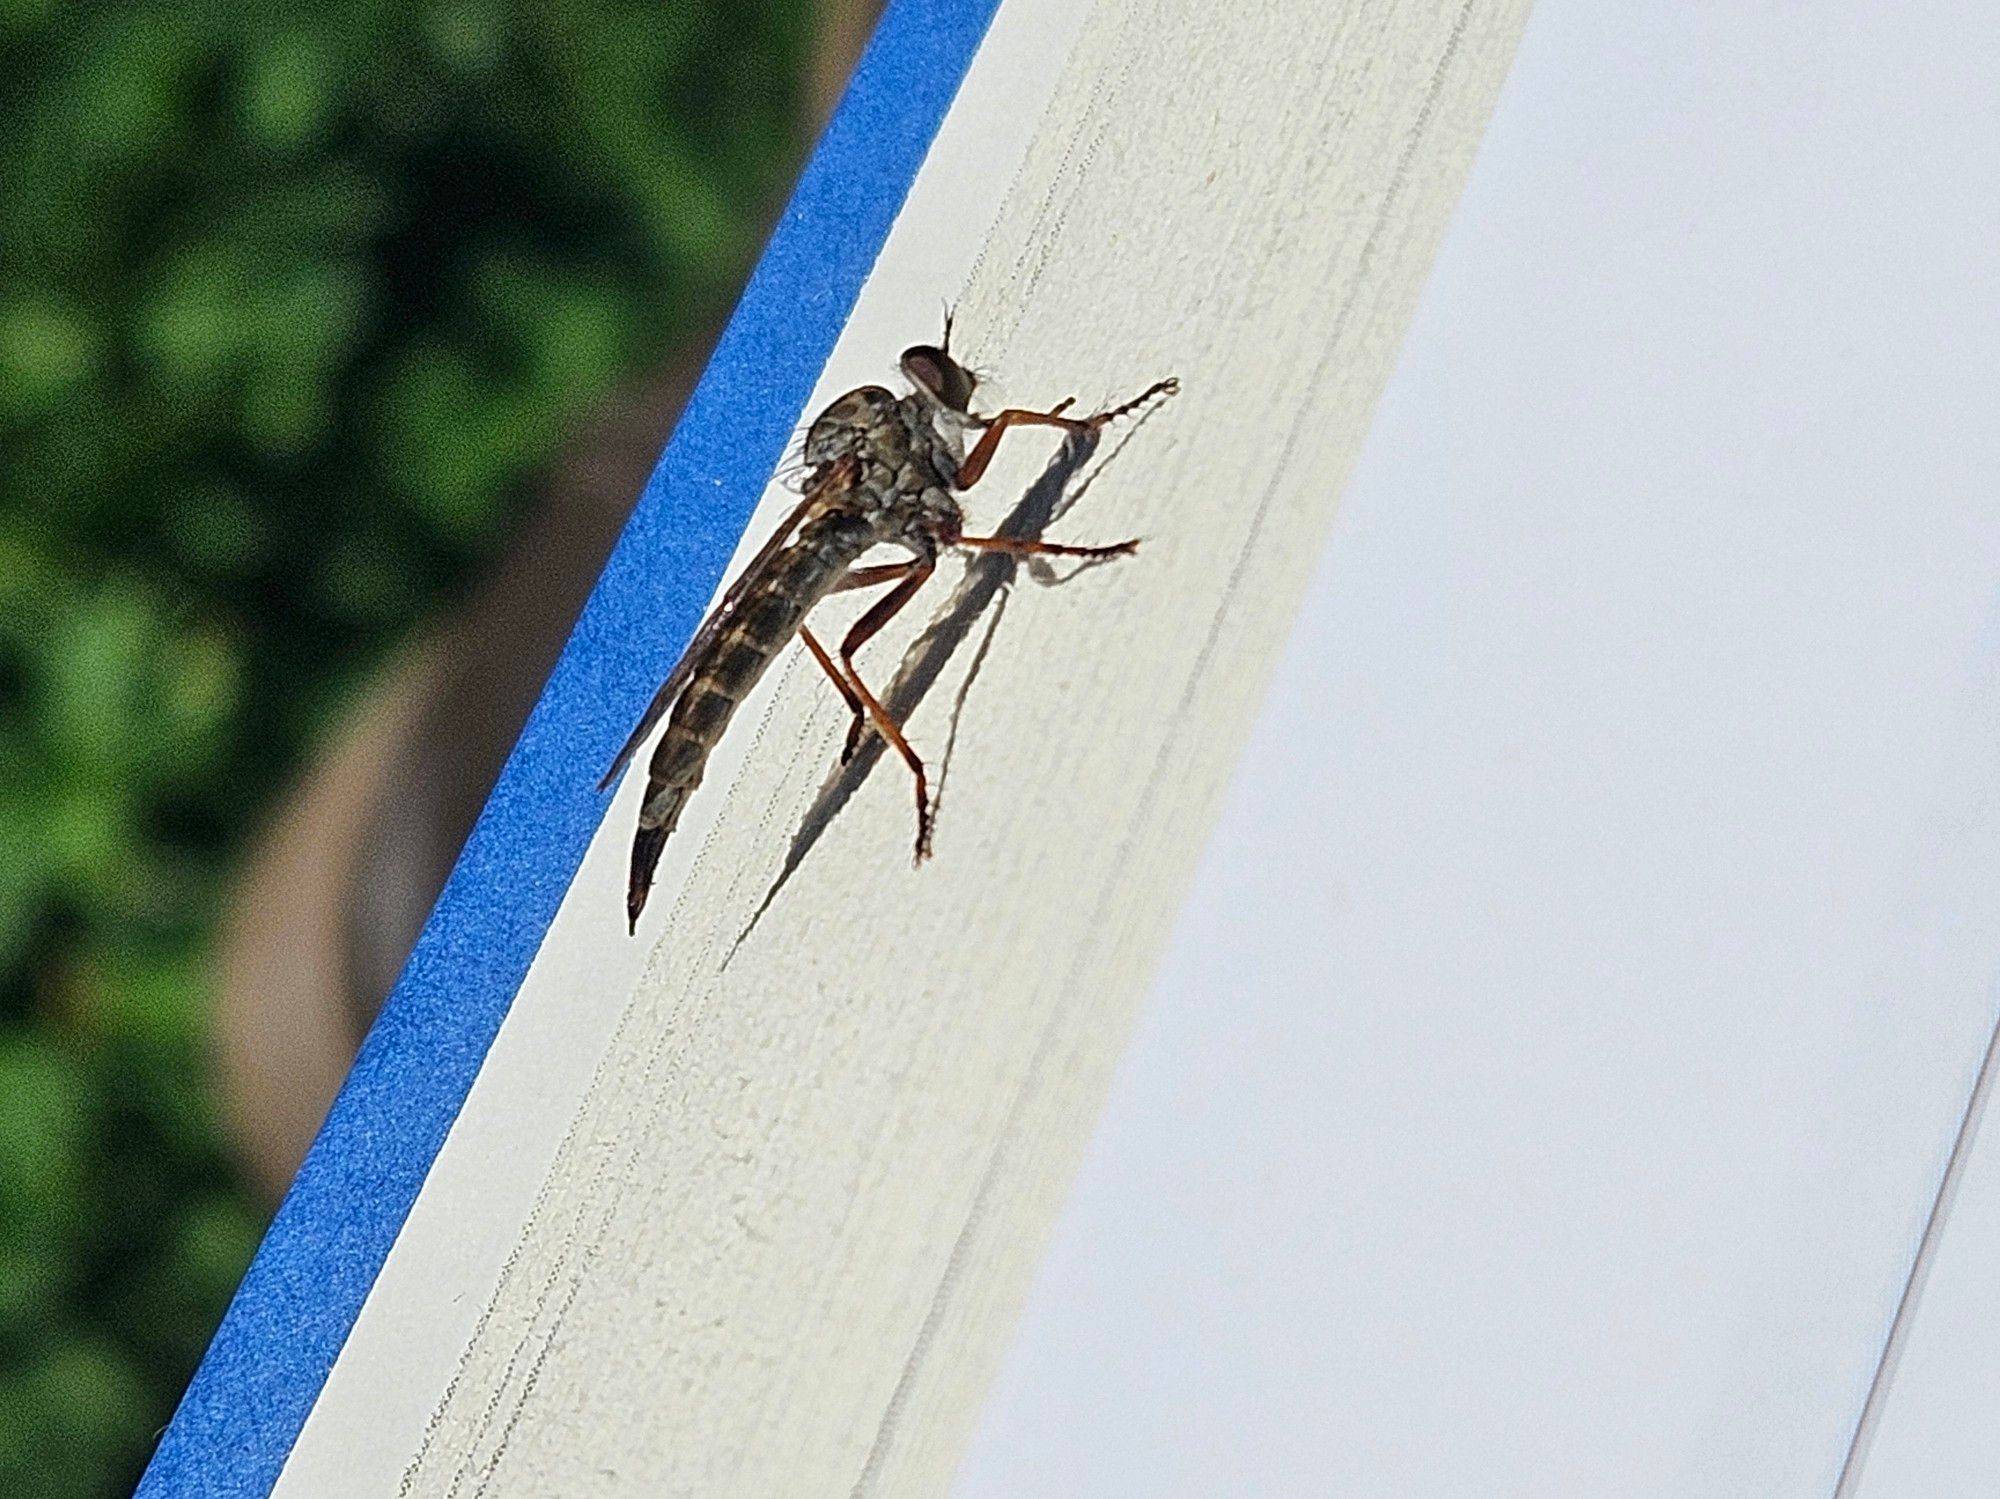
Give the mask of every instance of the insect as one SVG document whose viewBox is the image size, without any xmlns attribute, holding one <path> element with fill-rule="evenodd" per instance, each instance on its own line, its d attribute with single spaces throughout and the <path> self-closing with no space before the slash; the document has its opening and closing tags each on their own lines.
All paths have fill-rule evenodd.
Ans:
<svg viewBox="0 0 2000 1499">
<path fill-rule="evenodd" d="M 653 753 L 633 847 L 627 896 L 628 923 L 635 932 L 663 847 L 737 707 L 795 633 L 825 672 L 853 714 L 841 761 L 852 759 L 870 728 L 896 751 L 914 775 L 917 818 L 915 857 L 919 864 L 930 854 L 932 815 L 924 764 L 854 665 L 855 653 L 909 602 L 931 576 L 943 551 L 953 547 L 1023 556 L 1103 558 L 1135 552 L 1136 539 L 1105 546 L 1060 545 L 1025 538 L 966 535 L 954 491 L 969 488 L 986 471 L 1003 434 L 1014 427 L 1042 426 L 1087 435 L 1177 389 L 1174 378 L 1154 383 L 1133 400 L 1084 418 L 1066 416 L 1073 398 L 1045 411 L 1009 408 L 987 417 L 969 410 L 977 377 L 949 354 L 950 316 L 940 343 L 906 349 L 899 365 L 912 390 L 901 398 L 876 384 L 851 390 L 830 404 L 809 426 L 802 453 L 809 470 L 801 501 L 724 593 L 656 694 L 599 785 L 600 792 L 613 783 L 664 714 L 668 723 Z M 805 623 L 810 610 L 833 593 L 887 585 L 889 589 L 847 632 L 836 653 L 830 653 Z M 908 551 L 907 561 L 861 566 L 863 554 L 885 543 Z"/>
</svg>

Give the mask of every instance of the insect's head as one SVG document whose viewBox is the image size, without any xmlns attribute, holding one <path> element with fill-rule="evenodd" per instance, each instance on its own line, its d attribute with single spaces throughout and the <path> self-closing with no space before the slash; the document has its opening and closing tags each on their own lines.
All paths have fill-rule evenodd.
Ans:
<svg viewBox="0 0 2000 1499">
<path fill-rule="evenodd" d="M 962 415 L 969 412 L 972 396 L 978 382 L 973 372 L 960 364 L 941 346 L 919 345 L 904 350 L 900 362 L 903 373 L 913 386 L 933 403 L 946 410 Z"/>
</svg>

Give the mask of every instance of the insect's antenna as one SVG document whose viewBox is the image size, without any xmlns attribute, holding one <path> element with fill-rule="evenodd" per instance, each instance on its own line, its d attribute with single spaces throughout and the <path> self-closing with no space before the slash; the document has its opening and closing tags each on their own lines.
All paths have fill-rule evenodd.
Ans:
<svg viewBox="0 0 2000 1499">
<path fill-rule="evenodd" d="M 943 331 L 939 347 L 942 352 L 949 354 L 950 350 L 950 340 L 955 312 L 953 305 L 947 300 L 944 304 Z"/>
</svg>

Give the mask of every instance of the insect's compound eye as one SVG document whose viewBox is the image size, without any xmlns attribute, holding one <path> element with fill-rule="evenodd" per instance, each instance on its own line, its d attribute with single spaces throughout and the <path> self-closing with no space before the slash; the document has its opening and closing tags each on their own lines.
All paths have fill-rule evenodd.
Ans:
<svg viewBox="0 0 2000 1499">
<path fill-rule="evenodd" d="M 940 405 L 961 413 L 967 412 L 977 382 L 972 373 L 936 346 L 919 345 L 906 350 L 901 357 L 901 368 L 908 379 Z"/>
</svg>

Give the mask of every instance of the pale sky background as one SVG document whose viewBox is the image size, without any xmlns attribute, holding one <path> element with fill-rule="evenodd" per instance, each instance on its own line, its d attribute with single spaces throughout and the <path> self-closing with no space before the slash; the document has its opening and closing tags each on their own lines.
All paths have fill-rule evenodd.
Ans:
<svg viewBox="0 0 2000 1499">
<path fill-rule="evenodd" d="M 1139 1031 L 958 1484 L 958 1499 L 1071 1495 L 1829 1495 L 1993 1020 L 2000 944 L 2000 41 L 1990 5 L 1613 5 L 1541 0 Z M 1991 1131 L 1973 1158 L 1859 1489 L 1864 1499 L 2000 1492 L 2000 1295 L 2000 1144 Z"/>
</svg>

